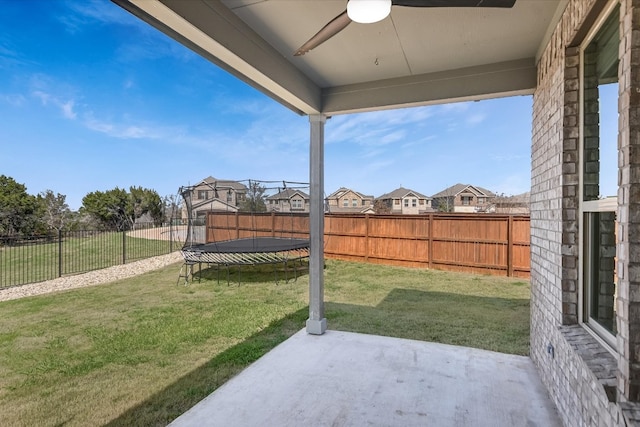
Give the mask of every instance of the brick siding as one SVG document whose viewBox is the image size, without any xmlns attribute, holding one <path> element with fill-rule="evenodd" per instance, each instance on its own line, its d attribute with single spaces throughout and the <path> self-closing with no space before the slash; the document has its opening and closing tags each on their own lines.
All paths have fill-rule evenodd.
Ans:
<svg viewBox="0 0 640 427">
<path fill-rule="evenodd" d="M 580 64 L 578 47 L 596 12 L 606 2 L 594 0 L 570 0 L 565 11 L 539 61 L 538 68 L 538 86 L 534 95 L 533 114 L 531 214 L 531 357 L 538 368 L 542 380 L 557 406 L 564 424 L 568 426 L 620 426 L 633 423 L 633 404 L 623 403 L 630 397 L 628 383 L 623 372 L 628 370 L 629 363 L 619 361 L 595 338 L 579 324 L 579 201 L 580 147 L 579 88 Z M 632 22 L 632 12 L 639 0 L 622 1 L 621 22 Z M 618 303 L 618 315 L 628 312 Z M 621 139 L 629 139 L 629 133 L 621 131 Z M 631 46 L 633 42 L 622 42 L 621 46 Z M 633 68 L 625 61 L 621 67 Z M 640 297 L 640 291 L 632 295 Z"/>
</svg>

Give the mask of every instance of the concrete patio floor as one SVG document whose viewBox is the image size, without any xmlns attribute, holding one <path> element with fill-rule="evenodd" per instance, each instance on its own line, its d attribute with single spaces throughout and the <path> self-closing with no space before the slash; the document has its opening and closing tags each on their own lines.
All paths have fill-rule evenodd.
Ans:
<svg viewBox="0 0 640 427">
<path fill-rule="evenodd" d="M 472 426 L 476 427 L 525 426 L 553 427 L 562 425 L 529 357 L 510 355 L 477 349 L 402 339 L 342 332 L 328 331 L 322 336 L 309 335 L 303 330 L 275 348 L 173 422 L 171 426 L 412 426 Z"/>
</svg>

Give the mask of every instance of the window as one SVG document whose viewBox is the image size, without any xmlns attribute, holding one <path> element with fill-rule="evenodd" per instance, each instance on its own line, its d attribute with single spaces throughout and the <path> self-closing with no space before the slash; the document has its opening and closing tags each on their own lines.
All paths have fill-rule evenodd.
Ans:
<svg viewBox="0 0 640 427">
<path fill-rule="evenodd" d="M 343 199 L 343 207 L 349 207 L 349 199 L 345 199 L 347 198 Z"/>
<path fill-rule="evenodd" d="M 352 199 L 352 207 L 356 207 L 358 206 L 358 202 L 357 199 Z"/>
<path fill-rule="evenodd" d="M 208 198 L 208 191 L 206 190 L 198 190 L 197 197 L 198 200 L 207 200 Z"/>
<path fill-rule="evenodd" d="M 291 202 L 291 208 L 294 209 L 303 209 L 303 200 L 301 199 L 292 199 Z"/>
<path fill-rule="evenodd" d="M 420 205 L 424 205 L 425 204 L 425 200 L 424 199 L 420 199 L 419 202 Z"/>
<path fill-rule="evenodd" d="M 232 202 L 233 200 L 233 193 L 229 190 L 227 193 L 227 199 L 226 197 L 227 202 Z"/>
<path fill-rule="evenodd" d="M 582 322 L 611 345 L 615 347 L 616 321 L 616 311 L 615 302 L 617 287 L 616 254 L 616 242 L 617 176 L 618 172 L 617 159 L 618 81 L 619 9 L 616 7 L 581 47 L 581 116 L 582 124 L 581 143 L 580 226 L 582 242 L 581 252 Z"/>
<path fill-rule="evenodd" d="M 472 196 L 461 196 L 462 205 L 464 206 L 468 206 L 471 204 L 472 200 Z"/>
<path fill-rule="evenodd" d="M 408 199 L 404 199 L 404 207 L 408 207 L 409 205 L 409 201 Z"/>
<path fill-rule="evenodd" d="M 395 205 L 400 205 L 400 201 L 399 199 L 395 199 L 394 202 Z"/>
<path fill-rule="evenodd" d="M 413 208 L 417 207 L 417 201 L 416 199 L 412 199 L 412 207 L 415 207 Z"/>
</svg>

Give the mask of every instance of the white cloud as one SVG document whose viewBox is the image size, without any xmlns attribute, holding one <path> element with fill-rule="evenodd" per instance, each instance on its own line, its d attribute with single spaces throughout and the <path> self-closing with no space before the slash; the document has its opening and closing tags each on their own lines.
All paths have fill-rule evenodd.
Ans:
<svg viewBox="0 0 640 427">
<path fill-rule="evenodd" d="M 327 128 L 331 138 L 330 142 L 361 140 L 369 139 L 374 136 L 383 140 L 390 133 L 395 133 L 397 127 L 411 124 L 422 125 L 434 114 L 434 110 L 429 107 L 417 107 L 415 108 L 410 108 L 354 114 L 339 116 L 333 118 L 327 122 Z"/>
<path fill-rule="evenodd" d="M 401 150 L 405 150 L 411 147 L 423 145 L 427 143 L 429 141 L 436 139 L 436 136 L 432 135 L 425 135 L 427 136 L 422 135 L 418 139 L 412 140 L 408 140 L 401 145 L 400 148 Z"/>
<path fill-rule="evenodd" d="M 0 98 L 1 99 L 6 103 L 14 107 L 20 107 L 26 104 L 26 100 L 27 101 L 25 96 L 21 94 L 8 94 L 4 95 L 1 95 Z"/>
<path fill-rule="evenodd" d="M 443 112 L 446 113 L 460 113 L 468 111 L 471 106 L 471 102 L 457 102 L 459 103 L 454 103 L 444 104 L 437 107 L 438 108 Z"/>
<path fill-rule="evenodd" d="M 41 101 L 42 105 L 46 106 L 49 102 L 51 95 L 40 90 L 36 90 L 32 92 L 32 95 L 37 98 Z"/>
<path fill-rule="evenodd" d="M 63 112 L 64 117 L 68 119 L 76 119 L 77 115 L 73 110 L 74 104 L 74 102 L 75 101 L 71 100 L 61 104 L 60 106 Z"/>
<path fill-rule="evenodd" d="M 65 27 L 68 32 L 74 34 L 81 31 L 87 26 L 99 24 L 114 24 L 127 25 L 144 28 L 134 20 L 123 19 L 125 11 L 122 10 L 117 6 L 109 2 L 98 0 L 85 0 L 80 2 L 76 1 L 70 1 L 65 4 L 69 10 L 57 17 L 57 18 Z"/>
<path fill-rule="evenodd" d="M 476 125 L 481 123 L 487 118 L 486 114 L 482 113 L 475 113 L 468 117 L 467 118 L 466 122 L 470 125 Z"/>
<path fill-rule="evenodd" d="M 78 116 L 74 110 L 75 101 L 72 99 L 67 100 L 63 100 L 56 96 L 42 90 L 34 90 L 31 94 L 40 101 L 43 106 L 53 105 L 60 110 L 63 116 L 67 119 L 74 120 Z"/>
<path fill-rule="evenodd" d="M 373 145 L 385 145 L 397 142 L 403 140 L 406 136 L 407 132 L 403 129 L 394 130 L 384 134 L 380 136 L 378 140 Z"/>
<path fill-rule="evenodd" d="M 126 119 L 121 122 L 114 120 L 96 118 L 93 112 L 88 112 L 83 117 L 82 123 L 90 130 L 104 134 L 110 137 L 121 139 L 148 139 L 170 141 L 180 138 L 183 133 L 183 129 L 178 127 L 165 126 L 151 123 L 146 124 L 138 123 L 131 123 L 132 120 Z"/>
</svg>

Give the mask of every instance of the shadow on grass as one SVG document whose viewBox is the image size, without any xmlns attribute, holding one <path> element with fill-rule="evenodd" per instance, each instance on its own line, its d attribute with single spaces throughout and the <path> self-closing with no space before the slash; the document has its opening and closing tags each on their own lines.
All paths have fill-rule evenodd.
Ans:
<svg viewBox="0 0 640 427">
<path fill-rule="evenodd" d="M 528 354 L 529 332 L 529 301 L 525 299 L 513 299 L 464 295 L 452 293 L 399 289 L 393 289 L 376 307 L 344 303 L 326 302 L 326 315 L 330 329 L 336 330 L 419 340 L 471 347 L 515 354 Z M 300 330 L 308 316 L 308 308 L 303 308 L 271 324 L 265 329 L 223 352 L 140 404 L 108 423 L 108 427 L 140 425 L 166 425 L 185 412 L 256 360 Z"/>
<path fill-rule="evenodd" d="M 238 344 L 217 355 L 204 364 L 178 380 L 160 392 L 150 397 L 141 404 L 128 410 L 117 418 L 105 425 L 110 427 L 121 426 L 165 426 L 211 393 L 238 373 L 282 342 L 300 330 L 308 316 L 308 308 L 304 308 L 272 323 L 267 327 Z"/>
<path fill-rule="evenodd" d="M 297 261 L 281 264 L 231 265 L 227 266 L 215 264 L 208 266 L 204 263 L 198 271 L 197 267 L 194 272 L 194 280 L 203 279 L 216 281 L 220 283 L 227 283 L 230 285 L 240 285 L 243 283 L 258 283 L 274 281 L 276 283 L 294 281 L 303 276 L 308 275 L 309 269 L 308 261 Z"/>
<path fill-rule="evenodd" d="M 411 339 L 463 346 L 521 355 L 529 355 L 530 319 L 529 299 L 525 299 L 489 297 L 440 292 L 395 288 L 376 307 L 326 302 L 326 315 L 330 329 Z"/>
</svg>

